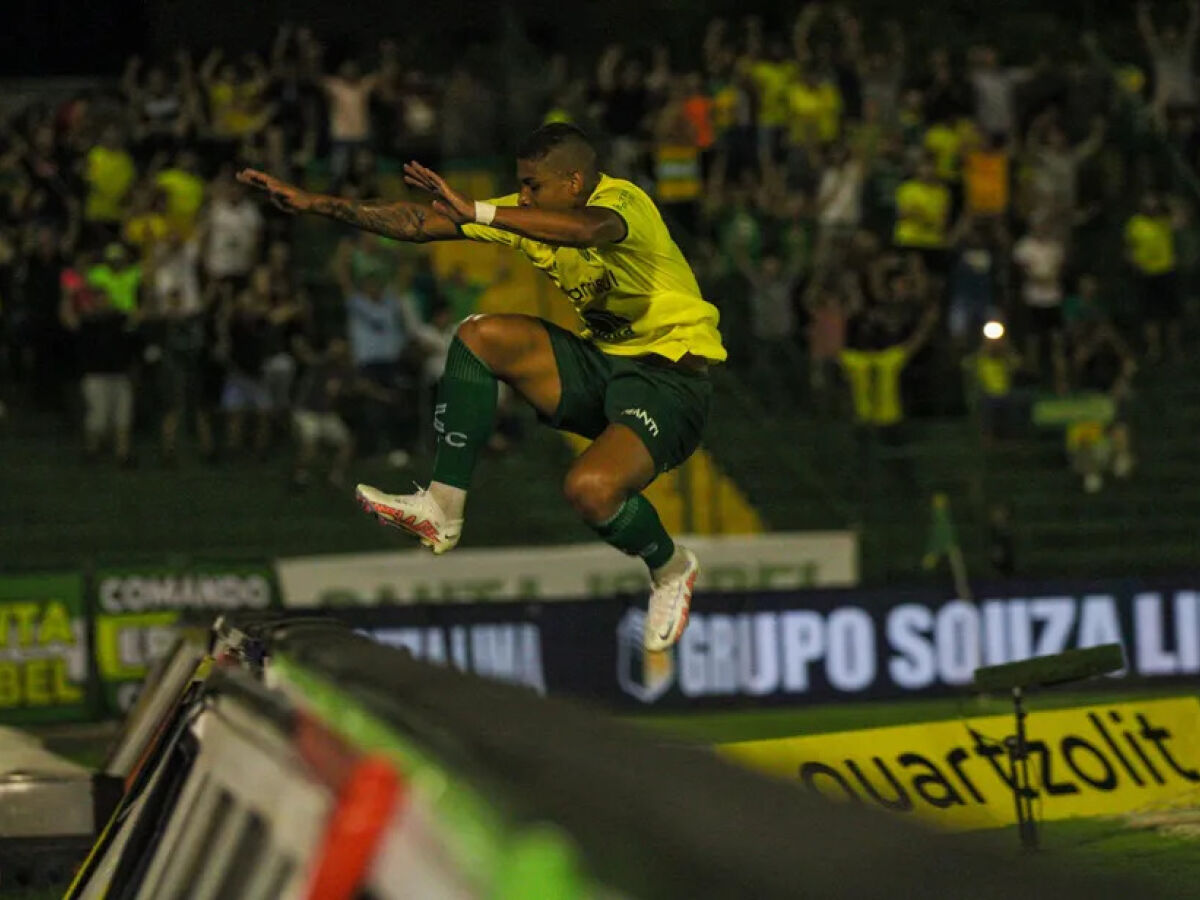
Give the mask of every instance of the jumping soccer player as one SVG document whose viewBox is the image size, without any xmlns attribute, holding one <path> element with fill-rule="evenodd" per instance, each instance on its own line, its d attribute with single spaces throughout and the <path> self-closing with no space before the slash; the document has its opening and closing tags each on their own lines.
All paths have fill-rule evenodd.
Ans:
<svg viewBox="0 0 1200 900">
<path fill-rule="evenodd" d="M 518 154 L 519 194 L 477 203 L 449 187 L 438 174 L 413 161 L 404 167 L 406 182 L 433 195 L 432 207 L 409 202 L 354 201 L 309 193 L 255 170 L 243 170 L 238 180 L 263 190 L 284 211 L 316 213 L 396 239 L 417 242 L 460 239 L 503 243 L 522 252 L 569 296 L 585 325 L 580 337 L 533 316 L 514 314 L 477 315 L 462 321 L 450 348 L 436 404 L 434 425 L 439 437 L 431 485 L 412 494 L 393 495 L 359 484 L 357 500 L 381 521 L 414 534 L 437 555 L 451 550 L 459 541 L 467 492 L 478 454 L 493 430 L 499 380 L 524 397 L 548 425 L 595 439 L 568 469 L 563 488 L 568 502 L 606 543 L 646 561 L 653 582 L 643 641 L 652 652 L 670 647 L 685 629 L 699 562 L 691 551 L 675 545 L 641 489 L 691 455 L 700 441 L 711 397 L 707 366 L 727 358 L 718 330 L 719 311 L 701 297 L 695 277 L 649 196 L 633 183 L 599 173 L 594 148 L 578 128 L 558 123 L 541 127 L 526 140 Z"/>
</svg>

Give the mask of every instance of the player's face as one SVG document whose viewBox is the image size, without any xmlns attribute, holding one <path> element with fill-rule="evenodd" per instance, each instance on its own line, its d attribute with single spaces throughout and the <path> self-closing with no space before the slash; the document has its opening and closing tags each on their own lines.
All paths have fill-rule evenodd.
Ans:
<svg viewBox="0 0 1200 900">
<path fill-rule="evenodd" d="M 546 159 L 536 161 L 519 160 L 517 170 L 519 185 L 519 205 L 555 211 L 566 211 L 576 206 L 582 179 L 578 173 L 565 173 L 548 164 Z"/>
</svg>

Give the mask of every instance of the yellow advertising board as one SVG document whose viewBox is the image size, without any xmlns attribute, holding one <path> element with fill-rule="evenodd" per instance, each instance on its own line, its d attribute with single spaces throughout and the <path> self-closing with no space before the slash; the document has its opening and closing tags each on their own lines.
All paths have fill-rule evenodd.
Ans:
<svg viewBox="0 0 1200 900">
<path fill-rule="evenodd" d="M 802 737 L 735 743 L 717 747 L 724 757 L 748 767 L 791 780 L 830 799 L 860 803 L 919 818 L 945 828 L 959 830 L 1002 826 L 1015 823 L 1010 764 L 1003 740 L 1015 730 L 1012 716 L 995 716 Z M 1200 701 L 1192 697 L 1031 713 L 1026 722 L 1035 815 L 1044 820 L 1106 815 L 1200 803 Z"/>
</svg>

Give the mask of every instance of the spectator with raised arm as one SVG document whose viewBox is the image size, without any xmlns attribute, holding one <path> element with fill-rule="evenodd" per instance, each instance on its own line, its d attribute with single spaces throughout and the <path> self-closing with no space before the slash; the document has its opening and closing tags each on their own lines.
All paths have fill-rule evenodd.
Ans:
<svg viewBox="0 0 1200 900">
<path fill-rule="evenodd" d="M 326 75 L 320 82 L 328 101 L 328 127 L 331 146 L 330 167 L 335 184 L 339 184 L 348 175 L 355 150 L 369 146 L 371 139 L 370 99 L 379 82 L 378 73 L 364 74 L 356 61 L 349 59 L 341 64 L 336 75 Z"/>
<path fill-rule="evenodd" d="M 1152 60 L 1154 84 L 1153 107 L 1161 118 L 1174 107 L 1194 107 L 1198 100 L 1193 62 L 1197 34 L 1200 29 L 1200 0 L 1189 0 L 1187 23 L 1182 31 L 1170 24 L 1159 31 L 1155 26 L 1148 2 L 1139 2 L 1136 9 L 1137 25 Z"/>
<path fill-rule="evenodd" d="M 1142 198 L 1138 212 L 1129 219 L 1124 230 L 1125 254 L 1133 275 L 1145 341 L 1147 362 L 1162 360 L 1165 343 L 1175 360 L 1182 359 L 1182 303 L 1178 281 L 1175 238 L 1176 218 L 1161 195 L 1149 191 Z"/>
</svg>

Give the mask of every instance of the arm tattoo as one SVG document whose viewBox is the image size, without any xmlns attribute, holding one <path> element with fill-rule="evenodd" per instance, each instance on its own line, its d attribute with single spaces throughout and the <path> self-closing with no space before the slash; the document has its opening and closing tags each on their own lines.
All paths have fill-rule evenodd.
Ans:
<svg viewBox="0 0 1200 900">
<path fill-rule="evenodd" d="M 405 203 L 357 202 L 335 197 L 321 197 L 311 206 L 314 212 L 346 223 L 358 228 L 396 239 L 419 242 L 428 239 L 425 226 L 427 211 L 418 205 Z"/>
</svg>

